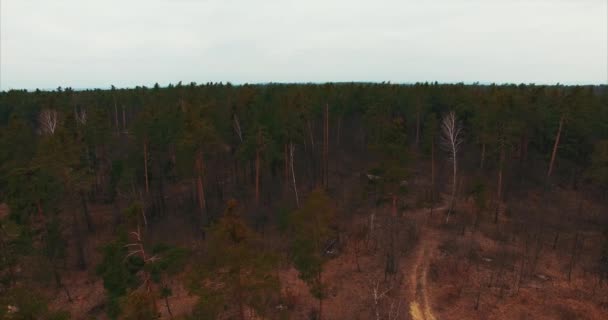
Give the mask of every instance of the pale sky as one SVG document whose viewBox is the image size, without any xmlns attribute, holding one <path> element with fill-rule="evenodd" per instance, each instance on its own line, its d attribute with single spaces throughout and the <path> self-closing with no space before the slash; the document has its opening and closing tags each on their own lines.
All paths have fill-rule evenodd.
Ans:
<svg viewBox="0 0 608 320">
<path fill-rule="evenodd" d="M 461 82 L 601 84 L 608 82 L 608 0 L 378 0 L 372 1 L 350 0 L 85 0 L 0 0 L 0 89 L 73 87 L 78 88 L 109 87 L 112 83 L 118 87 L 159 84 L 218 81 L 238 83 L 289 82 L 387 81 L 395 83 L 408 83 L 422 81 Z"/>
</svg>

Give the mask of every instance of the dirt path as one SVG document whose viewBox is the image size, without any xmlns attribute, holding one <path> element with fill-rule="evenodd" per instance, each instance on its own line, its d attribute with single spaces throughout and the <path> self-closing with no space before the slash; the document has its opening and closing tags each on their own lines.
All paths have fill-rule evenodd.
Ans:
<svg viewBox="0 0 608 320">
<path fill-rule="evenodd" d="M 410 315 L 413 320 L 437 320 L 432 311 L 427 284 L 427 276 L 431 253 L 435 250 L 438 244 L 438 238 L 431 229 L 423 226 L 420 235 L 420 243 L 417 247 L 414 253 L 414 259 L 409 273 L 411 278 L 410 294 L 411 300 L 409 306 Z M 443 206 L 433 210 L 438 213 L 447 210 L 447 206 Z M 429 210 L 426 210 L 424 214 L 427 215 Z"/>
</svg>

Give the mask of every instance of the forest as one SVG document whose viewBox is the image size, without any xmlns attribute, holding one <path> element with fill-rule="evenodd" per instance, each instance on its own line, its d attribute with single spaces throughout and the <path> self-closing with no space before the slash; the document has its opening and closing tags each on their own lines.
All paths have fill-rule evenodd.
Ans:
<svg viewBox="0 0 608 320">
<path fill-rule="evenodd" d="M 356 83 L 297 84 L 178 83 L 165 86 L 77 90 L 62 87 L 51 91 L 0 91 L 0 319 L 373 319 L 377 320 L 494 319 L 608 319 L 608 87 L 522 84 Z"/>
</svg>

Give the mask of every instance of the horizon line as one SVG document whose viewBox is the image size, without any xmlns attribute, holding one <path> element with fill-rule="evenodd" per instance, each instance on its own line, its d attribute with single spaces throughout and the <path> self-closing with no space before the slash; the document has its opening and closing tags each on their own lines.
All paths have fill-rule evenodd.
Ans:
<svg viewBox="0 0 608 320">
<path fill-rule="evenodd" d="M 118 87 L 112 84 L 107 86 L 89 87 L 68 87 L 58 86 L 54 88 L 47 87 L 43 88 L 38 87 L 34 88 L 4 88 L 0 89 L 0 93 L 7 93 L 13 91 L 19 91 L 34 92 L 38 91 L 45 92 L 56 92 L 60 89 L 64 90 L 69 89 L 73 91 L 85 91 L 110 90 L 113 88 L 121 90 L 126 90 L 140 88 L 153 88 L 157 85 L 161 88 L 166 88 L 178 86 L 181 82 L 181 86 L 189 86 L 193 84 L 197 86 L 214 85 L 221 85 L 244 86 L 249 85 L 254 86 L 277 85 L 317 85 L 336 84 L 340 85 L 349 84 L 380 84 L 410 86 L 425 84 L 438 85 L 455 85 L 478 86 L 519 86 L 523 85 L 528 86 L 554 86 L 577 87 L 597 87 L 608 86 L 608 81 L 604 83 L 569 82 L 567 83 L 558 82 L 552 83 L 542 82 L 538 83 L 534 82 L 492 82 L 478 81 L 470 82 L 466 81 L 452 82 L 428 81 L 402 82 L 395 82 L 387 80 L 381 81 L 356 81 L 296 81 L 292 82 L 288 81 L 283 82 L 279 81 L 258 82 L 236 81 L 207 81 L 203 82 L 189 81 L 179 81 L 175 83 L 170 82 L 162 85 L 158 82 L 151 84 L 142 84 Z"/>
</svg>

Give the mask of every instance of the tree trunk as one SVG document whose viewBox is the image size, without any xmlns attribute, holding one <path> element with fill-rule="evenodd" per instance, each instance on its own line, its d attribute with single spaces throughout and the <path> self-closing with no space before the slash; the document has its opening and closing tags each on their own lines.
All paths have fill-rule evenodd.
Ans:
<svg viewBox="0 0 608 320">
<path fill-rule="evenodd" d="M 240 280 L 241 275 L 241 271 L 239 269 L 238 273 L 237 278 L 238 276 L 237 282 L 237 286 L 236 291 L 238 303 L 239 313 L 240 320 L 245 320 L 245 315 L 244 304 L 242 295 L 241 278 Z"/>
<path fill-rule="evenodd" d="M 114 97 L 114 104 L 115 124 L 116 132 L 119 133 L 120 131 L 120 129 L 118 119 L 118 112 L 116 100 Z"/>
<path fill-rule="evenodd" d="M 557 151 L 557 149 L 559 145 L 560 138 L 564 120 L 564 116 L 562 115 L 560 119 L 558 130 L 556 134 L 555 142 L 554 145 L 550 161 L 548 170 L 547 175 L 548 179 L 551 176 L 553 169 L 555 159 Z"/>
<path fill-rule="evenodd" d="M 113 204 L 113 213 L 114 217 L 113 222 L 114 226 L 118 226 L 120 223 L 122 219 L 121 212 L 118 204 L 118 200 L 116 199 L 114 199 Z"/>
<path fill-rule="evenodd" d="M 482 143 L 481 157 L 480 162 L 480 170 L 483 170 L 484 166 L 485 158 L 486 148 L 486 144 L 484 143 Z"/>
<path fill-rule="evenodd" d="M 173 319 L 174 318 L 168 301 L 168 297 L 166 295 L 164 298 L 166 308 L 171 319 Z"/>
<path fill-rule="evenodd" d="M 122 117 L 123 131 L 126 131 L 126 116 L 125 107 L 126 106 L 122 105 Z"/>
<path fill-rule="evenodd" d="M 419 147 L 420 135 L 420 110 L 416 110 L 416 128 L 415 145 L 417 149 Z"/>
<path fill-rule="evenodd" d="M 342 121 L 342 115 L 340 115 L 338 119 L 337 130 L 336 145 L 339 146 L 340 144 L 341 131 Z"/>
<path fill-rule="evenodd" d="M 578 231 L 575 236 L 573 249 L 572 252 L 571 259 L 569 264 L 568 273 L 568 282 L 572 281 L 571 280 L 572 269 L 574 268 L 575 263 L 576 253 L 578 245 L 578 238 L 579 236 Z"/>
<path fill-rule="evenodd" d="M 196 163 L 197 181 L 197 194 L 199 207 L 201 214 L 204 214 L 206 206 L 206 202 L 204 188 L 203 177 L 204 171 L 203 156 L 202 151 L 199 150 L 197 153 Z"/>
<path fill-rule="evenodd" d="M 329 175 L 328 162 L 329 139 L 329 117 L 328 104 L 326 104 L 325 111 L 325 116 L 324 135 L 324 139 L 323 162 L 324 162 L 323 169 L 323 177 L 324 187 L 327 188 L 328 186 L 328 179 Z"/>
<path fill-rule="evenodd" d="M 435 202 L 434 196 L 435 192 L 435 162 L 434 147 L 435 143 L 433 139 L 431 142 L 431 204 L 430 217 L 432 218 Z"/>
<path fill-rule="evenodd" d="M 319 302 L 319 316 L 318 320 L 322 320 L 323 310 L 323 295 L 322 276 L 322 271 L 320 270 L 318 275 L 318 279 L 321 292 L 320 296 L 318 300 Z"/>
<path fill-rule="evenodd" d="M 449 219 L 454 206 L 455 197 L 457 182 L 456 180 L 457 176 L 457 167 L 456 152 L 454 152 L 453 167 L 453 174 L 452 189 L 452 193 L 449 207 L 446 219 L 446 225 L 449 221 Z"/>
<path fill-rule="evenodd" d="M 85 221 L 87 225 L 87 229 L 89 232 L 93 232 L 94 228 L 89 212 L 84 191 L 81 190 L 79 193 L 81 201 L 81 203 L 83 211 L 83 215 L 85 219 Z"/>
<path fill-rule="evenodd" d="M 256 206 L 259 206 L 259 197 L 260 177 L 260 154 L 259 145 L 256 149 L 255 170 L 255 202 Z"/>
<path fill-rule="evenodd" d="M 287 142 L 284 146 L 284 176 L 285 186 L 288 186 L 289 184 L 289 155 L 288 146 Z"/>
<path fill-rule="evenodd" d="M 159 208 L 160 214 L 164 215 L 166 207 L 165 203 L 164 184 L 164 174 L 160 159 L 159 158 L 158 165 L 159 174 L 158 177 L 159 177 L 158 182 L 158 192 Z"/>
<path fill-rule="evenodd" d="M 309 120 L 307 120 L 307 127 L 309 132 L 309 136 L 311 144 L 311 149 L 314 149 L 314 137 L 312 129 L 311 121 Z"/>
<path fill-rule="evenodd" d="M 147 195 L 149 193 L 149 189 L 148 170 L 148 145 L 147 140 L 148 139 L 144 140 L 144 164 L 145 184 L 145 189 Z"/>
<path fill-rule="evenodd" d="M 500 154 L 499 159 L 498 178 L 497 185 L 497 194 L 496 201 L 495 216 L 494 223 L 498 223 L 498 216 L 502 198 L 502 187 L 503 173 L 504 157 L 505 159 L 504 142 L 501 146 Z"/>
<path fill-rule="evenodd" d="M 70 293 L 68 288 L 63 283 L 61 279 L 61 277 L 53 261 L 51 259 L 50 263 L 51 262 L 56 283 L 56 286 L 62 288 L 64 291 L 70 303 L 74 301 L 73 300 Z"/>
<path fill-rule="evenodd" d="M 294 157 L 295 147 L 292 142 L 291 144 L 290 142 L 290 162 L 291 170 L 293 185 L 295 196 L 297 208 L 299 208 L 299 200 L 297 188 L 294 166 Z"/>
<path fill-rule="evenodd" d="M 85 253 L 84 248 L 84 240 L 81 234 L 80 229 L 78 225 L 78 221 L 75 210 L 73 213 L 73 234 L 76 246 L 77 252 L 77 264 L 79 269 L 82 270 L 86 269 Z"/>
</svg>

